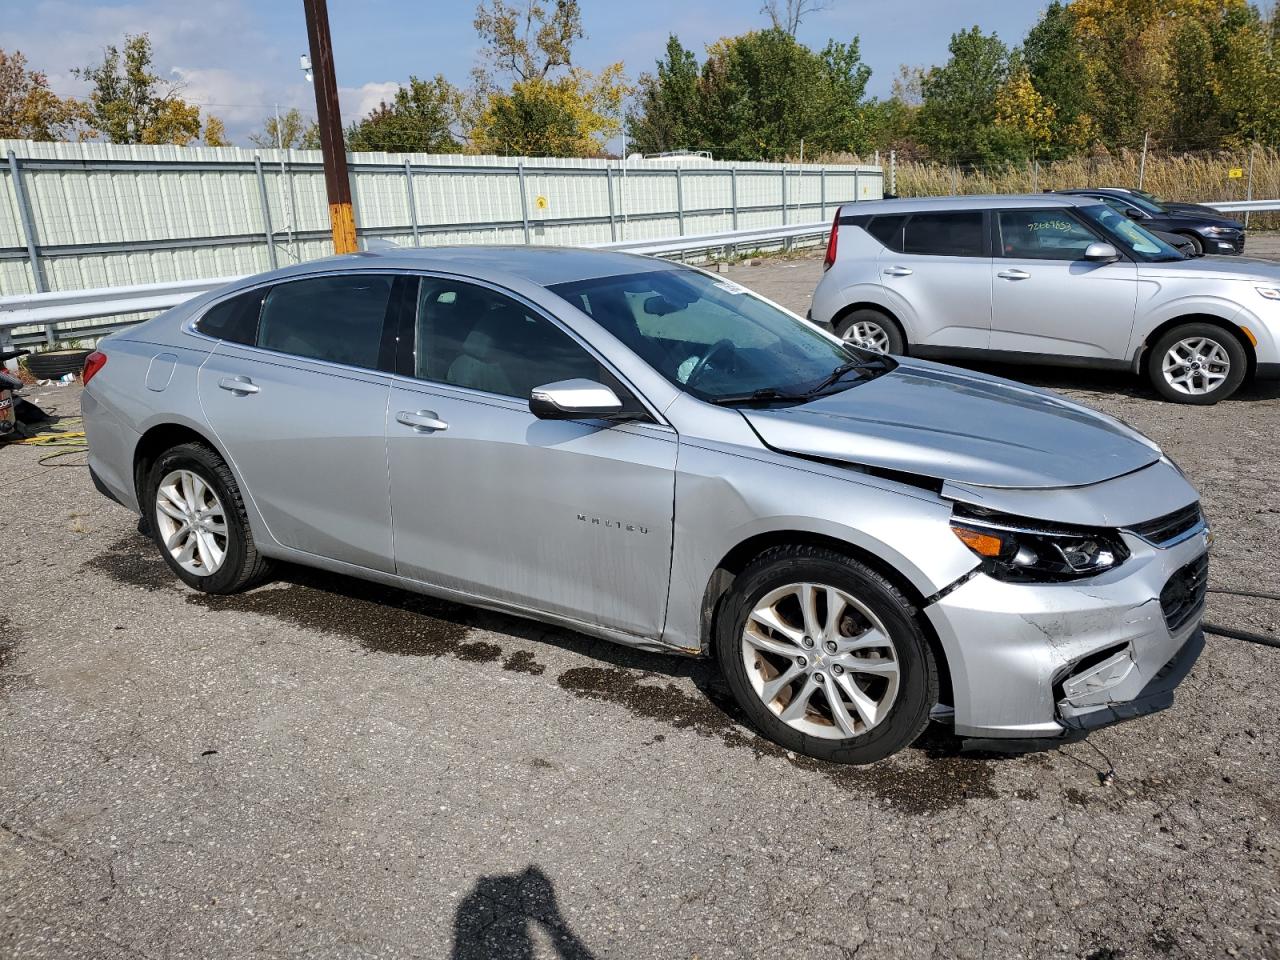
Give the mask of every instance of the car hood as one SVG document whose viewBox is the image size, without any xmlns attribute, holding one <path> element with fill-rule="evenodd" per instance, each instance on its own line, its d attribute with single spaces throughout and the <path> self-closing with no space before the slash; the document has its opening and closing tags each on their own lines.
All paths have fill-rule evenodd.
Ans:
<svg viewBox="0 0 1280 960">
<path fill-rule="evenodd" d="M 1168 262 L 1144 262 L 1137 265 L 1140 276 L 1159 278 L 1184 278 L 1259 281 L 1272 284 L 1280 282 L 1280 264 L 1271 261 L 1235 256 L 1211 256 Z"/>
<path fill-rule="evenodd" d="M 892 371 L 838 393 L 788 408 L 742 410 L 743 415 L 767 445 L 779 451 L 969 485 L 1011 488 L 1050 488 L 1088 485 L 1129 473 L 1160 460 L 1160 451 L 1151 441 L 1114 419 L 1045 392 L 997 378 L 921 361 L 903 361 Z"/>
<path fill-rule="evenodd" d="M 1180 215 L 1187 215 L 1217 221 L 1224 225 L 1240 228 L 1244 225 L 1212 207 L 1190 203 L 1165 203 L 1162 207 L 1171 214 Z"/>
</svg>

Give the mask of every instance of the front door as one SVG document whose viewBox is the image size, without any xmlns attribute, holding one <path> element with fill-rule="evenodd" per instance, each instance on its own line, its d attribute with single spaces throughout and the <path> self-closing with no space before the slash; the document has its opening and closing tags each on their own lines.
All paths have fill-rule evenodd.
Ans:
<svg viewBox="0 0 1280 960">
<path fill-rule="evenodd" d="M 388 448 L 397 571 L 404 576 L 479 596 L 656 639 L 663 627 L 670 567 L 676 435 L 669 427 L 650 422 L 544 421 L 529 413 L 528 400 L 533 386 L 579 377 L 606 382 L 625 395 L 624 388 L 585 347 L 537 311 L 495 289 L 451 279 L 422 277 L 410 356 L 391 388 L 388 421 Z"/>
<path fill-rule="evenodd" d="M 1103 239 L 1088 227 L 1068 208 L 1048 209 L 1008 209 L 998 211 L 999 254 L 992 265 L 992 350 L 1081 358 L 1126 360 L 1134 320 L 1138 288 L 1136 263 L 1123 259 L 1109 264 L 1084 260 L 1086 247 Z"/>
<path fill-rule="evenodd" d="M 393 277 L 385 274 L 343 274 L 284 282 L 250 295 L 261 303 L 260 318 L 246 326 L 242 344 L 224 338 L 202 366 L 198 379 L 200 400 L 212 428 L 272 536 L 283 545 L 311 554 L 388 572 L 393 569 L 385 436 L 390 374 L 377 369 Z"/>
</svg>

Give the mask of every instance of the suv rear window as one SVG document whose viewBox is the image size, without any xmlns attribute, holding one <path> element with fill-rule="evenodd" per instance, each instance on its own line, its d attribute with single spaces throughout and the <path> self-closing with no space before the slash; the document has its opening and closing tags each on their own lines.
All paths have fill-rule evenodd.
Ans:
<svg viewBox="0 0 1280 960">
<path fill-rule="evenodd" d="M 984 217 L 982 211 L 957 211 L 959 212 L 920 213 L 911 216 L 905 227 L 901 252 L 909 254 L 962 257 L 981 257 L 985 255 L 984 231 Z"/>
</svg>

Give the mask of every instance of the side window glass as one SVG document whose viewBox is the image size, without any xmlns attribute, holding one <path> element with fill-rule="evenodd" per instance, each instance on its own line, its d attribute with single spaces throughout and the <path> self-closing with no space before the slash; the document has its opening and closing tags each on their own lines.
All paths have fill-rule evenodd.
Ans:
<svg viewBox="0 0 1280 960">
<path fill-rule="evenodd" d="M 285 282 L 271 288 L 263 302 L 257 340 L 259 347 L 307 358 L 371 369 L 378 368 L 380 344 L 394 277 L 380 274 L 344 274 Z"/>
<path fill-rule="evenodd" d="M 527 401 L 535 387 L 558 381 L 582 378 L 613 384 L 600 363 L 564 332 L 517 301 L 489 289 L 452 280 L 423 278 L 420 285 L 414 363 L 416 377 Z"/>
<path fill-rule="evenodd" d="M 220 302 L 209 308 L 196 324 L 196 329 L 207 336 L 248 345 L 255 341 L 262 302 L 266 293 L 265 289 L 257 289 Z"/>
<path fill-rule="evenodd" d="M 867 227 L 867 232 L 887 248 L 896 252 L 903 252 L 903 228 L 907 218 L 903 216 L 876 216 Z"/>
<path fill-rule="evenodd" d="M 984 219 L 982 211 L 964 211 L 962 212 L 924 213 L 912 215 L 905 227 L 902 252 L 910 254 L 961 257 L 984 257 Z"/>
<path fill-rule="evenodd" d="M 1056 210 L 1003 210 L 998 212 L 1003 256 L 1007 258 L 1075 261 L 1083 259 L 1085 250 L 1097 239 L 1066 209 Z"/>
</svg>

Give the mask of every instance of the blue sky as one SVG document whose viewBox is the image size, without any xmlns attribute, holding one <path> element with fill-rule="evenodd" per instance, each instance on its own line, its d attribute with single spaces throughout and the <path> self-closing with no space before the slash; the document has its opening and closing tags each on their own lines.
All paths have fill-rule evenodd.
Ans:
<svg viewBox="0 0 1280 960">
<path fill-rule="evenodd" d="M 54 89 L 63 94 L 82 92 L 69 69 L 100 57 L 101 47 L 128 32 L 150 32 L 160 73 L 182 80 L 187 98 L 223 118 L 233 139 L 242 140 L 278 103 L 314 112 L 311 90 L 298 69 L 298 56 L 307 49 L 301 0 L 120 0 L 0 0 L 0 47 L 23 50 L 32 65 L 48 73 Z M 471 24 L 475 5 L 469 0 L 328 0 L 345 121 L 369 109 L 411 74 L 430 76 L 440 72 L 457 84 L 465 84 L 480 47 Z M 1036 21 L 1048 0 L 834 0 L 829 8 L 811 16 L 801 27 L 800 40 L 819 48 L 830 38 L 847 40 L 860 35 L 863 59 L 873 68 L 870 92 L 887 96 L 899 64 L 924 65 L 944 60 L 950 34 L 976 24 L 1015 44 Z M 577 63 L 593 70 L 622 59 L 631 78 L 653 67 L 671 31 L 700 56 L 708 42 L 765 24 L 759 0 L 651 0 L 627 3 L 579 0 L 587 38 L 577 47 Z"/>
</svg>

